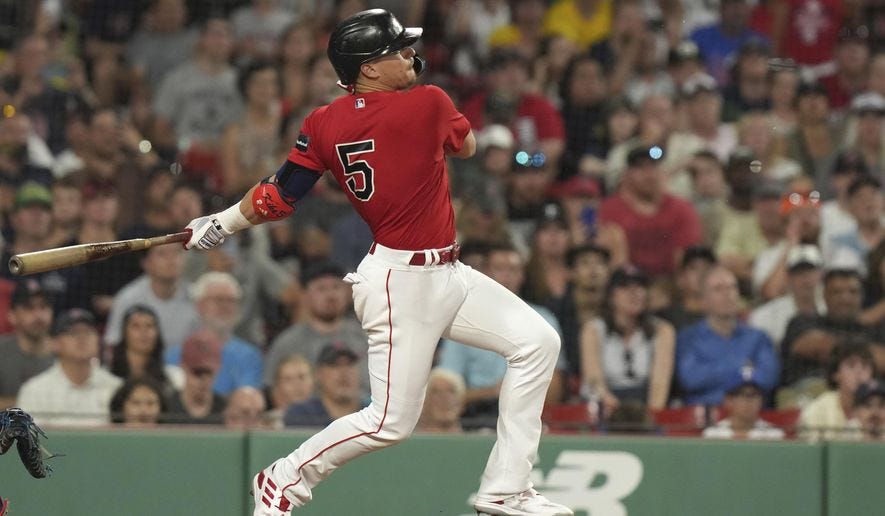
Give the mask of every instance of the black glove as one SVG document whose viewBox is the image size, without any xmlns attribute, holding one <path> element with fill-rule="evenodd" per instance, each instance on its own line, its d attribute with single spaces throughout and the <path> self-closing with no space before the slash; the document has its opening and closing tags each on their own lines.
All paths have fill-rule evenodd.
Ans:
<svg viewBox="0 0 885 516">
<path fill-rule="evenodd" d="M 40 444 L 40 437 L 47 438 L 46 434 L 36 425 L 29 414 L 18 408 L 13 408 L 0 412 L 0 454 L 5 454 L 15 441 L 19 456 L 28 472 L 35 478 L 43 478 L 51 474 L 51 469 L 45 461 L 55 456 L 46 453 Z"/>
</svg>

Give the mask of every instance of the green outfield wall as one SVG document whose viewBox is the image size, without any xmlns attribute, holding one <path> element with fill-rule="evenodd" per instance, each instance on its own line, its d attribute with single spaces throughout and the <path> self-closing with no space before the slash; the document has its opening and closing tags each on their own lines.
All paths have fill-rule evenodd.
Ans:
<svg viewBox="0 0 885 516">
<path fill-rule="evenodd" d="M 885 444 L 837 443 L 833 444 L 720 442 L 686 439 L 549 436 L 543 440 L 534 480 L 537 487 L 558 501 L 573 507 L 579 516 L 859 516 L 885 514 Z M 56 474 L 45 480 L 30 479 L 12 452 L 0 458 L 0 496 L 11 499 L 11 516 L 221 516 L 250 514 L 249 480 L 253 473 L 306 438 L 308 434 L 292 432 L 243 433 L 206 430 L 167 430 L 159 431 L 51 431 L 46 447 L 67 456 L 52 460 Z M 445 436 L 417 435 L 406 443 L 361 458 L 341 469 L 314 491 L 314 502 L 293 514 L 321 516 L 474 516 L 469 504 L 494 439 L 490 436 Z"/>
</svg>

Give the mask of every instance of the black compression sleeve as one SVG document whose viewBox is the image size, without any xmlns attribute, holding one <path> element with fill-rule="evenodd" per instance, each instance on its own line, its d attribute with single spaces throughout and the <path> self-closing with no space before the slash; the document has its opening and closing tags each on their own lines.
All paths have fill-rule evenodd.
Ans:
<svg viewBox="0 0 885 516">
<path fill-rule="evenodd" d="M 290 198 L 297 199 L 303 198 L 319 179 L 322 173 L 304 167 L 289 160 L 285 162 L 276 173 L 276 182 L 286 196 Z"/>
</svg>

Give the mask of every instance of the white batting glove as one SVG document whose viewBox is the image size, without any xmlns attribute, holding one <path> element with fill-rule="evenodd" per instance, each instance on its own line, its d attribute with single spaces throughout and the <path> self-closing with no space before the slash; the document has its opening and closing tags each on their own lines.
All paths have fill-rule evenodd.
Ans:
<svg viewBox="0 0 885 516">
<path fill-rule="evenodd" d="M 232 235 L 233 233 L 225 229 L 219 221 L 216 213 L 212 215 L 204 216 L 192 220 L 185 228 L 191 230 L 191 235 L 189 240 L 185 244 L 185 249 L 191 249 L 195 247 L 204 250 L 211 249 L 223 243 L 226 236 Z"/>
</svg>

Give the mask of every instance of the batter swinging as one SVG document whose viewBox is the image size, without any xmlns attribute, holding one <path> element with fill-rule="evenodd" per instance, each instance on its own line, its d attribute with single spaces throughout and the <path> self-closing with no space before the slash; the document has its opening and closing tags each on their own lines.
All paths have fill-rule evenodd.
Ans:
<svg viewBox="0 0 885 516">
<path fill-rule="evenodd" d="M 441 336 L 497 352 L 506 358 L 509 366 L 501 386 L 497 441 L 488 460 L 475 503 L 477 512 L 494 515 L 573 515 L 572 510 L 548 500 L 533 490 L 529 478 L 541 434 L 541 410 L 560 347 L 558 335 L 536 312 L 500 284 L 459 262 L 445 156 L 464 158 L 474 155 L 476 143 L 468 122 L 442 90 L 434 86 L 414 86 L 426 64 L 411 47 L 421 35 L 422 28 L 404 28 L 387 10 L 375 9 L 359 13 L 340 23 L 331 36 L 327 53 L 343 85 L 351 93 L 313 111 L 304 122 L 296 144 L 280 171 L 253 187 L 239 203 L 219 213 L 194 219 L 187 227 L 193 232 L 186 248 L 210 249 L 222 243 L 225 237 L 256 224 L 283 218 L 294 212 L 293 202 L 304 196 L 326 169 L 331 171 L 373 233 L 375 242 L 357 270 L 344 278 L 353 285 L 354 308 L 369 338 L 368 354 L 372 399 L 370 407 L 336 420 L 293 452 L 258 473 L 253 481 L 255 516 L 282 516 L 312 500 L 311 489 L 345 463 L 361 455 L 401 442 L 410 435 L 420 416 L 434 350 Z"/>
</svg>

